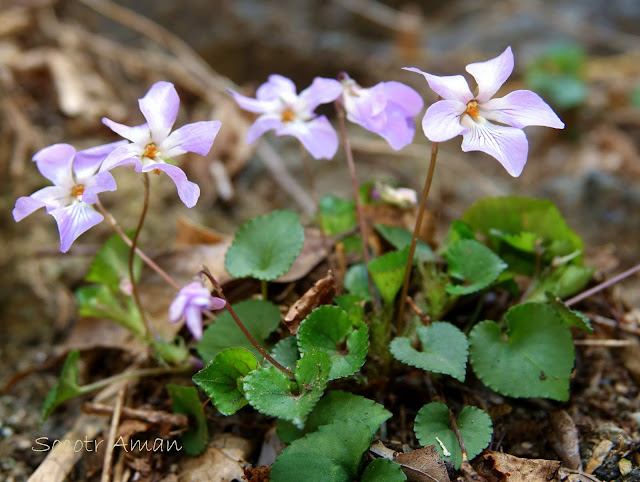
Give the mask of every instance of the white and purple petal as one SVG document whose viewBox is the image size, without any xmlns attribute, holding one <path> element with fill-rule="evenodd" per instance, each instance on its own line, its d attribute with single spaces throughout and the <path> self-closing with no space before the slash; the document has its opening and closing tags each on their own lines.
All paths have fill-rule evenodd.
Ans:
<svg viewBox="0 0 640 482">
<path fill-rule="evenodd" d="M 422 97 L 412 88 L 400 82 L 391 81 L 382 83 L 387 101 L 395 104 L 402 108 L 407 117 L 414 117 L 422 111 L 424 104 Z"/>
<path fill-rule="evenodd" d="M 75 202 L 70 205 L 65 207 L 54 209 L 49 212 L 55 219 L 58 225 L 60 236 L 60 252 L 67 252 L 74 241 L 82 234 L 92 227 L 98 224 L 103 220 L 103 216 L 86 203 L 79 202 Z"/>
<path fill-rule="evenodd" d="M 72 165 L 76 151 L 74 147 L 68 144 L 54 144 L 39 151 L 32 157 L 42 175 L 48 179 L 56 186 L 69 187 L 74 185 L 72 170 Z"/>
<path fill-rule="evenodd" d="M 17 199 L 15 206 L 12 212 L 13 217 L 16 222 L 20 221 L 40 208 L 46 206 L 43 202 L 31 196 L 28 197 L 24 196 Z"/>
<path fill-rule="evenodd" d="M 193 152 L 204 156 L 208 154 L 218 133 L 221 126 L 221 121 L 201 121 L 185 125 L 174 131 L 160 144 L 159 149 L 163 157 L 168 158 L 172 158 L 178 155 L 188 152 Z"/>
<path fill-rule="evenodd" d="M 115 122 L 103 116 L 102 120 L 103 124 L 110 128 L 114 132 L 124 138 L 139 145 L 144 146 L 152 140 L 150 127 L 147 123 L 136 126 L 129 126 Z"/>
<path fill-rule="evenodd" d="M 73 173 L 74 171 L 76 181 L 81 182 L 84 180 L 89 178 L 99 171 L 101 164 L 107 156 L 117 148 L 129 143 L 125 140 L 115 142 L 98 146 L 83 150 L 77 152 L 73 161 Z"/>
<path fill-rule="evenodd" d="M 475 98 L 481 102 L 487 101 L 496 93 L 511 74 L 514 67 L 514 59 L 511 47 L 508 47 L 502 54 L 495 58 L 487 61 L 474 63 L 467 65 L 466 70 L 473 75 L 478 85 L 478 94 Z"/>
<path fill-rule="evenodd" d="M 337 133 L 325 116 L 320 116 L 308 122 L 290 122 L 283 125 L 284 126 L 275 133 L 278 135 L 291 135 L 297 138 L 311 155 L 316 159 L 332 159 L 335 155 L 337 151 L 339 142 Z"/>
<path fill-rule="evenodd" d="M 133 166 L 137 172 L 141 172 L 142 166 L 140 159 L 144 152 L 144 148 L 135 143 L 129 143 L 117 148 L 108 155 L 104 160 L 100 168 L 100 172 L 105 172 L 120 166 Z"/>
<path fill-rule="evenodd" d="M 564 124 L 546 102 L 534 92 L 527 90 L 517 90 L 501 98 L 491 99 L 483 104 L 479 104 L 480 115 L 490 120 L 509 125 L 520 129 L 531 125 L 538 126 L 545 126 L 560 129 L 564 128 Z"/>
<path fill-rule="evenodd" d="M 296 97 L 296 86 L 290 79 L 278 74 L 273 74 L 268 77 L 268 81 L 259 87 L 256 92 L 256 98 L 261 101 L 277 99 L 284 97 Z"/>
<path fill-rule="evenodd" d="M 528 150 L 528 142 L 523 131 L 519 129 L 495 124 L 484 120 L 479 121 L 475 121 L 470 118 L 465 122 L 470 124 L 469 130 L 463 137 L 462 150 L 466 152 L 473 151 L 482 151 L 496 158 L 503 166 L 511 176 L 518 177 L 521 173 L 527 160 Z"/>
<path fill-rule="evenodd" d="M 425 136 L 432 142 L 443 142 L 451 139 L 459 135 L 466 133 L 468 129 L 461 124 L 460 119 L 466 108 L 466 104 L 453 100 L 441 100 L 431 105 L 427 110 L 423 118 L 422 125 Z"/>
<path fill-rule="evenodd" d="M 184 310 L 185 323 L 195 340 L 201 340 L 203 332 L 202 319 L 202 308 L 196 305 L 191 304 L 187 304 Z"/>
<path fill-rule="evenodd" d="M 412 117 L 407 117 L 404 109 L 395 106 L 395 104 L 391 104 L 386 111 L 386 121 L 384 129 L 378 133 L 390 144 L 393 150 L 399 150 L 412 142 L 415 134 L 415 123 Z"/>
<path fill-rule="evenodd" d="M 405 67 L 404 70 L 422 74 L 428 82 L 429 87 L 441 97 L 446 100 L 455 100 L 465 104 L 474 98 L 464 77 L 460 75 L 448 76 L 436 76 L 422 71 L 416 68 L 411 68 Z"/>
<path fill-rule="evenodd" d="M 227 91 L 233 96 L 235 101 L 243 109 L 255 113 L 260 113 L 273 112 L 277 110 L 281 107 L 281 101 L 277 97 L 269 99 L 263 99 L 263 100 L 251 98 L 238 93 L 232 90 Z"/>
<path fill-rule="evenodd" d="M 149 172 L 157 169 L 166 173 L 172 180 L 175 183 L 179 197 L 186 206 L 190 208 L 196 204 L 200 194 L 200 189 L 198 185 L 188 180 L 185 173 L 178 167 L 170 164 L 160 163 L 155 163 L 145 166 L 142 170 L 142 172 Z"/>
<path fill-rule="evenodd" d="M 118 188 L 113 177 L 109 172 L 105 171 L 97 174 L 86 181 L 84 185 L 84 190 L 82 194 L 82 202 L 89 204 L 95 204 L 98 200 L 97 194 L 107 191 L 114 191 Z"/>
<path fill-rule="evenodd" d="M 173 83 L 163 81 L 153 84 L 145 96 L 139 100 L 139 106 L 150 128 L 152 141 L 156 143 L 161 143 L 170 133 L 177 116 L 180 100 Z"/>
<path fill-rule="evenodd" d="M 274 114 L 266 114 L 260 117 L 248 128 L 246 135 L 246 140 L 247 144 L 251 144 L 257 140 L 261 136 L 268 131 L 273 129 L 278 130 L 284 126 L 280 115 Z"/>
<path fill-rule="evenodd" d="M 310 112 L 320 105 L 331 102 L 338 98 L 341 94 L 343 90 L 343 86 L 339 81 L 332 79 L 317 77 L 313 80 L 311 85 L 301 92 L 299 96 L 299 100 Z"/>
</svg>

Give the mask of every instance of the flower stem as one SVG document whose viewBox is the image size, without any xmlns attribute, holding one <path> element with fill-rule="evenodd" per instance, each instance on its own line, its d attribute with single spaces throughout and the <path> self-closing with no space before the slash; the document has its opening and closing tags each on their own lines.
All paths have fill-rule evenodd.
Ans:
<svg viewBox="0 0 640 482">
<path fill-rule="evenodd" d="M 360 199 L 358 183 L 353 156 L 346 130 L 344 107 L 337 101 L 335 102 L 339 123 L 339 129 L 344 147 L 347 162 L 352 185 L 354 193 L 354 199 L 356 208 L 356 212 L 361 238 L 364 261 L 367 269 L 365 270 L 371 299 L 373 304 L 375 313 L 379 314 L 381 308 L 380 303 L 375 291 L 372 279 L 368 272 L 368 268 L 370 261 L 367 239 L 367 232 L 365 224 L 364 216 Z"/>
<path fill-rule="evenodd" d="M 433 178 L 438 150 L 438 143 L 433 141 L 431 151 L 431 157 L 427 177 L 425 183 L 413 233 L 405 273 L 400 299 L 396 320 L 396 326 L 399 333 L 403 324 L 403 316 L 408 290 L 409 282 L 413 265 L 413 259 L 421 227 L 427 200 Z"/>
<path fill-rule="evenodd" d="M 217 293 L 218 296 L 225 301 L 225 307 L 243 333 L 252 344 L 272 365 L 283 373 L 292 380 L 295 380 L 295 375 L 289 370 L 276 361 L 273 357 L 271 357 L 250 333 L 234 311 L 224 294 L 221 286 L 213 276 L 209 270 L 209 269 L 203 266 L 198 275 L 203 274 L 209 279 Z"/>
<path fill-rule="evenodd" d="M 261 280 L 261 295 L 263 300 L 267 301 L 268 299 L 268 288 L 267 281 L 265 280 Z"/>
<path fill-rule="evenodd" d="M 597 285 L 571 298 L 565 302 L 565 306 L 571 306 L 596 293 L 632 275 L 637 272 L 640 272 L 640 264 L 639 264 L 617 275 L 612 278 Z"/>
<path fill-rule="evenodd" d="M 162 278 L 173 288 L 177 291 L 179 291 L 180 287 L 171 276 L 167 273 L 142 251 L 136 246 L 135 251 L 142 260 Z M 133 245 L 132 241 L 122 229 L 113 216 L 107 211 L 99 200 L 98 200 L 96 205 L 98 209 L 103 215 L 108 223 L 123 240 L 127 246 L 132 247 Z"/>
</svg>

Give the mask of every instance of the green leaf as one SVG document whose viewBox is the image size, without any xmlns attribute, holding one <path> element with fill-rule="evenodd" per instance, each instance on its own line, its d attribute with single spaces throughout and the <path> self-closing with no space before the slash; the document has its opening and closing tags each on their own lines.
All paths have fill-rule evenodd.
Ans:
<svg viewBox="0 0 640 482">
<path fill-rule="evenodd" d="M 264 414 L 292 421 L 298 428 L 303 426 L 307 416 L 321 397 L 327 384 L 331 367 L 331 361 L 325 351 L 315 350 L 304 354 L 296 364 L 295 381 L 291 380 L 284 374 L 272 366 L 255 370 L 244 377 L 243 384 L 246 398 L 253 407 Z"/>
<path fill-rule="evenodd" d="M 352 201 L 346 201 L 336 196 L 330 195 L 324 197 L 320 200 L 319 207 L 320 216 L 322 228 L 328 236 L 333 236 L 344 233 L 356 226 L 356 220 L 355 203 Z"/>
<path fill-rule="evenodd" d="M 193 376 L 192 381 L 201 388 L 212 401 L 220 413 L 227 415 L 231 415 L 247 404 L 242 387 L 242 380 L 248 373 L 260 367 L 256 358 L 250 351 L 243 348 L 228 348 L 218 353 L 208 365 Z"/>
<path fill-rule="evenodd" d="M 526 252 L 531 254 L 535 254 L 542 240 L 536 233 L 524 231 L 516 234 L 504 233 L 494 229 L 490 232 L 496 237 L 501 239 L 508 244 L 518 250 Z"/>
<path fill-rule="evenodd" d="M 372 437 L 383 422 L 390 418 L 392 414 L 381 405 L 365 397 L 344 391 L 335 390 L 327 393 L 318 403 L 309 415 L 303 429 L 299 429 L 289 422 L 280 420 L 277 429 L 278 437 L 285 443 L 289 443 L 308 433 L 316 431 L 320 426 L 327 425 L 339 420 L 360 420 L 368 426 Z"/>
<path fill-rule="evenodd" d="M 524 303 L 511 308 L 505 315 L 508 329 L 505 335 L 494 321 L 484 321 L 476 325 L 469 335 L 471 364 L 476 374 L 486 385 L 504 395 L 515 397 L 542 397 L 565 401 L 569 399 L 569 384 L 575 356 L 571 332 L 554 308 L 542 303 Z"/>
<path fill-rule="evenodd" d="M 412 237 L 412 233 L 409 231 L 403 228 L 395 226 L 389 226 L 376 223 L 375 228 L 385 240 L 398 250 L 402 250 L 406 247 L 411 245 Z M 421 262 L 434 261 L 435 257 L 434 253 L 430 246 L 420 239 L 418 239 L 415 250 L 414 257 L 414 262 L 417 261 Z"/>
<path fill-rule="evenodd" d="M 399 464 L 391 460 L 383 458 L 379 458 L 372 461 L 367 467 L 362 475 L 361 482 L 376 482 L 380 481 L 391 482 L 399 482 L 406 481 L 407 478 Z"/>
<path fill-rule="evenodd" d="M 364 364 L 368 348 L 368 330 L 366 325 L 362 324 L 355 329 L 348 314 L 338 306 L 324 305 L 313 310 L 301 324 L 297 335 L 300 352 L 304 354 L 315 349 L 323 350 L 329 355 L 331 362 L 330 379 L 340 378 L 351 375 L 358 371 Z"/>
<path fill-rule="evenodd" d="M 409 246 L 400 251 L 389 252 L 371 261 L 368 268 L 370 274 L 379 292 L 384 303 L 388 305 L 392 304 L 403 283 L 408 258 Z"/>
<path fill-rule="evenodd" d="M 537 283 L 535 288 L 528 294 L 527 301 L 543 301 L 547 300 L 546 293 L 551 293 L 555 296 L 562 298 L 573 295 L 583 289 L 591 279 L 594 269 L 570 264 L 566 264 L 554 269 L 551 273 L 541 278 Z"/>
<path fill-rule="evenodd" d="M 273 482 L 292 482 L 321 480 L 325 482 L 345 482 L 355 480 L 364 454 L 368 449 L 372 439 L 369 428 L 362 422 L 357 420 L 345 420 L 322 426 L 318 430 L 294 442 L 281 453 L 272 466 L 270 477 Z"/>
<path fill-rule="evenodd" d="M 128 262 L 130 249 L 117 234 L 110 237 L 102 246 L 94 258 L 86 278 L 87 281 L 105 284 L 114 292 L 118 292 L 120 288 L 120 284 L 123 279 L 129 280 Z M 142 260 L 137 254 L 134 258 L 134 277 L 137 281 L 140 276 L 142 265 Z"/>
<path fill-rule="evenodd" d="M 470 239 L 474 240 L 476 239 L 472 228 L 464 222 L 459 220 L 453 220 L 443 242 L 439 247 L 438 252 L 443 255 L 452 245 L 461 240 L 466 239 Z"/>
<path fill-rule="evenodd" d="M 593 333 L 593 329 L 590 320 L 581 312 L 572 310 L 564 304 L 560 298 L 553 298 L 551 294 L 550 305 L 556 310 L 556 314 L 569 326 L 572 326 L 588 333 Z"/>
<path fill-rule="evenodd" d="M 445 288 L 448 293 L 459 295 L 469 294 L 485 288 L 495 281 L 502 272 L 507 268 L 507 264 L 488 248 L 480 242 L 466 238 L 453 244 L 445 254 L 449 266 L 448 271 L 450 276 L 464 282 L 460 285 L 449 283 Z"/>
<path fill-rule="evenodd" d="M 336 305 L 343 309 L 349 316 L 354 326 L 357 326 L 364 322 L 364 307 L 365 301 L 361 297 L 354 295 L 342 295 L 335 298 Z"/>
<path fill-rule="evenodd" d="M 214 323 L 206 328 L 201 339 L 196 346 L 196 350 L 206 365 L 222 350 L 229 347 L 243 347 L 252 352 L 260 360 L 262 356 L 241 331 L 229 313 L 226 311 L 217 317 Z M 234 310 L 249 332 L 261 345 L 265 347 L 265 341 L 280 323 L 281 317 L 280 311 L 277 306 L 266 300 L 246 300 L 233 305 Z"/>
<path fill-rule="evenodd" d="M 400 337 L 396 338 L 391 342 L 390 349 L 393 356 L 398 360 L 409 365 L 433 372 L 447 374 L 462 382 L 465 380 L 468 351 L 468 342 L 465 334 L 452 324 L 445 322 L 436 322 L 429 326 L 419 326 L 416 331 L 422 346 L 420 351 L 413 349 L 410 338 Z"/>
<path fill-rule="evenodd" d="M 371 300 L 368 283 L 366 264 L 360 263 L 351 266 L 347 271 L 344 278 L 344 287 L 349 293 L 367 301 Z"/>
<path fill-rule="evenodd" d="M 108 319 L 113 321 L 128 329 L 136 335 L 142 338 L 146 333 L 146 328 L 140 314 L 131 298 L 127 297 L 125 302 L 119 298 L 110 288 L 103 284 L 82 287 L 76 290 L 76 296 L 79 308 L 79 314 L 82 316 L 103 319 Z"/>
<path fill-rule="evenodd" d="M 78 383 L 78 373 L 79 375 L 78 361 L 81 353 L 77 350 L 73 350 L 67 355 L 59 378 L 57 382 L 47 395 L 43 405 L 40 422 L 44 422 L 55 409 L 60 404 L 69 399 L 84 393 Z"/>
<path fill-rule="evenodd" d="M 457 470 L 461 466 L 462 460 L 462 454 L 458 440 L 451 426 L 448 406 L 439 402 L 433 402 L 422 406 L 416 417 L 414 429 L 417 438 L 422 446 L 435 445 L 442 459 L 453 463 Z M 456 422 L 466 449 L 468 459 L 471 460 L 483 450 L 490 442 L 493 430 L 491 419 L 487 413 L 477 407 L 465 406 L 458 416 Z"/>
<path fill-rule="evenodd" d="M 202 404 L 198 396 L 198 392 L 196 388 L 192 386 L 181 386 L 173 384 L 167 384 L 166 387 L 173 399 L 173 412 L 187 415 L 194 418 L 197 426 L 183 433 L 182 438 L 183 445 L 187 454 L 191 456 L 196 456 L 202 453 L 205 449 L 207 445 L 209 437 L 207 422 L 206 418 L 204 414 Z"/>
<path fill-rule="evenodd" d="M 295 336 L 290 336 L 290 337 L 280 340 L 274 347 L 271 354 L 279 363 L 289 370 L 294 371 L 297 362 L 300 358 L 300 354 L 297 343 L 297 340 Z"/>
<path fill-rule="evenodd" d="M 243 224 L 237 232 L 233 242 L 226 253 L 225 262 L 225 268 L 233 277 L 240 278 L 251 276 L 258 279 L 267 281 L 276 279 L 287 272 L 302 249 L 304 242 L 304 229 L 297 214 L 288 210 L 281 210 L 272 212 L 264 216 L 257 217 Z"/>
</svg>

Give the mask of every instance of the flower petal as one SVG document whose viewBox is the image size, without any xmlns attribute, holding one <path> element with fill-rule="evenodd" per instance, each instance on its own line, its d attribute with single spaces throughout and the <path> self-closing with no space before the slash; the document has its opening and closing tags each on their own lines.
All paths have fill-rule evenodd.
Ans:
<svg viewBox="0 0 640 482">
<path fill-rule="evenodd" d="M 385 94 L 387 98 L 387 102 L 391 102 L 398 105 L 405 113 L 409 117 L 413 117 L 419 114 L 424 106 L 424 102 L 421 96 L 412 88 L 402 83 L 393 81 L 383 83 Z"/>
<path fill-rule="evenodd" d="M 100 168 L 100 172 L 105 172 L 119 166 L 128 165 L 133 165 L 136 171 L 140 172 L 142 167 L 140 158 L 144 152 L 144 148 L 143 148 L 137 144 L 130 144 L 128 143 L 112 151 L 104 160 Z"/>
<path fill-rule="evenodd" d="M 89 204 L 95 204 L 98 200 L 97 194 L 107 191 L 113 191 L 117 189 L 116 183 L 113 177 L 109 172 L 105 171 L 106 172 L 99 173 L 91 178 L 86 182 L 84 191 L 82 195 L 82 202 Z"/>
<path fill-rule="evenodd" d="M 331 159 L 334 157 L 338 147 L 338 137 L 336 132 L 325 116 L 321 116 L 308 122 L 291 122 L 284 124 L 282 128 L 276 131 L 276 135 L 291 135 L 297 138 L 315 159 Z"/>
<path fill-rule="evenodd" d="M 143 172 L 148 172 L 157 169 L 164 172 L 172 179 L 176 186 L 180 198 L 185 205 L 190 208 L 196 204 L 200 194 L 200 189 L 198 185 L 188 180 L 185 173 L 178 167 L 170 164 L 160 163 L 155 163 L 147 166 L 142 169 Z"/>
<path fill-rule="evenodd" d="M 432 142 L 443 142 L 451 139 L 465 133 L 469 130 L 460 124 L 460 117 L 466 108 L 466 104 L 453 100 L 442 100 L 433 104 L 428 108 L 422 121 L 422 125 L 425 136 Z"/>
<path fill-rule="evenodd" d="M 211 296 L 211 303 L 209 309 L 213 311 L 218 310 L 224 308 L 226 305 L 226 301 L 220 298 Z"/>
<path fill-rule="evenodd" d="M 170 133 L 177 116 L 180 100 L 175 88 L 173 84 L 169 82 L 157 82 L 152 86 L 144 97 L 139 100 L 139 106 L 150 128 L 152 140 L 156 143 L 161 143 Z"/>
<path fill-rule="evenodd" d="M 495 58 L 484 62 L 473 63 L 466 66 L 466 70 L 473 75 L 478 85 L 478 94 L 475 99 L 482 102 L 489 100 L 499 89 L 506 80 L 512 73 L 514 66 L 514 59 L 511 47 L 508 47 L 502 54 Z"/>
<path fill-rule="evenodd" d="M 47 211 L 57 208 L 67 206 L 72 202 L 72 197 L 70 188 L 57 186 L 48 186 L 33 193 L 30 197 L 42 203 L 46 207 Z"/>
<path fill-rule="evenodd" d="M 98 224 L 103 220 L 103 216 L 86 203 L 80 202 L 75 202 L 69 206 L 55 209 L 49 212 L 55 219 L 58 225 L 61 245 L 60 252 L 67 252 L 73 242 L 82 234 L 92 227 Z"/>
<path fill-rule="evenodd" d="M 279 98 L 274 98 L 266 100 L 261 100 L 248 97 L 231 90 L 227 91 L 233 96 L 235 101 L 241 108 L 250 112 L 256 113 L 275 112 L 281 105 Z"/>
<path fill-rule="evenodd" d="M 328 103 L 333 101 L 340 96 L 343 90 L 342 84 L 336 80 L 326 78 L 316 77 L 313 81 L 311 85 L 300 93 L 299 98 L 300 102 L 311 112 L 317 107 L 322 104 Z"/>
<path fill-rule="evenodd" d="M 474 98 L 464 77 L 460 75 L 448 76 L 436 76 L 422 71 L 416 68 L 408 68 L 406 67 L 402 69 L 422 74 L 425 77 L 431 89 L 444 99 L 449 100 L 456 100 L 465 104 Z"/>
<path fill-rule="evenodd" d="M 47 147 L 37 152 L 33 157 L 41 174 L 52 182 L 55 186 L 69 187 L 73 186 L 72 165 L 76 151 L 74 147 L 68 144 L 56 144 Z"/>
<path fill-rule="evenodd" d="M 278 130 L 283 126 L 283 122 L 281 121 L 280 116 L 272 115 L 267 114 L 259 117 L 249 128 L 246 135 L 246 142 L 250 145 L 266 132 L 272 129 Z"/>
<path fill-rule="evenodd" d="M 188 297 L 181 292 L 181 291 L 172 302 L 169 307 L 169 319 L 171 323 L 177 323 L 182 318 L 184 309 L 188 301 Z"/>
<path fill-rule="evenodd" d="M 188 152 L 193 152 L 204 156 L 208 154 L 213 144 L 215 138 L 221 126 L 221 122 L 217 121 L 201 121 L 185 125 L 170 134 L 168 138 L 160 144 L 160 151 L 163 157 L 172 158 L 178 155 Z"/>
<path fill-rule="evenodd" d="M 82 182 L 92 176 L 99 171 L 101 164 L 107 156 L 117 148 L 129 143 L 125 140 L 120 141 L 98 146 L 83 150 L 77 152 L 73 164 L 73 170 L 77 181 Z"/>
<path fill-rule="evenodd" d="M 528 142 L 523 131 L 515 128 L 494 124 L 487 121 L 468 121 L 475 123 L 463 137 L 462 150 L 466 152 L 473 151 L 482 151 L 496 158 L 503 166 L 511 176 L 518 177 L 521 173 L 527 160 L 528 150 Z"/>
<path fill-rule="evenodd" d="M 185 307 L 184 313 L 186 325 L 189 330 L 193 336 L 197 340 L 201 340 L 203 332 L 202 321 L 202 312 L 197 306 L 189 305 Z"/>
<path fill-rule="evenodd" d="M 399 150 L 412 142 L 415 134 L 415 123 L 412 117 L 407 117 L 405 110 L 394 104 L 390 104 L 386 110 L 386 123 L 384 129 L 378 133 L 390 144 L 393 150 Z"/>
<path fill-rule="evenodd" d="M 286 97 L 296 97 L 296 86 L 291 80 L 283 76 L 277 74 L 273 74 L 268 77 L 268 81 L 259 87 L 256 92 L 256 98 L 261 101 L 277 99 L 283 96 Z"/>
<path fill-rule="evenodd" d="M 151 132 L 148 124 L 147 123 L 136 126 L 129 126 L 115 122 L 103 116 L 102 122 L 113 131 L 122 137 L 131 141 L 144 147 L 147 143 L 151 142 Z"/>
<path fill-rule="evenodd" d="M 23 196 L 17 199 L 15 206 L 12 212 L 14 220 L 18 222 L 38 209 L 45 206 L 44 203 L 32 197 Z"/>
<path fill-rule="evenodd" d="M 484 103 L 479 105 L 480 115 L 490 120 L 513 126 L 520 129 L 531 125 L 544 126 L 561 129 L 564 128 L 564 124 L 558 117 L 548 104 L 539 96 L 534 92 L 527 90 L 517 90 L 501 98 L 492 99 Z"/>
</svg>

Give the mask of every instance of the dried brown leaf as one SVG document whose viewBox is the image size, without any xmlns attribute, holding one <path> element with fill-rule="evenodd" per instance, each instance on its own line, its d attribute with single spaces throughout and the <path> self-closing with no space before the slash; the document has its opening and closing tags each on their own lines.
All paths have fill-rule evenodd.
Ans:
<svg viewBox="0 0 640 482">
<path fill-rule="evenodd" d="M 300 323 L 304 320 L 311 311 L 317 307 L 324 304 L 330 303 L 335 295 L 336 289 L 335 279 L 333 274 L 330 270 L 325 277 L 319 280 L 296 301 L 289 309 L 284 318 L 284 322 L 292 334 L 297 334 Z"/>
<path fill-rule="evenodd" d="M 542 481 L 559 481 L 558 471 L 562 462 L 558 461 L 541 459 L 528 459 L 516 457 L 505 453 L 489 451 L 481 457 L 485 460 L 478 464 L 477 469 L 481 475 L 491 482 L 519 482 Z"/>
<path fill-rule="evenodd" d="M 410 452 L 397 455 L 392 459 L 397 463 L 401 465 L 402 469 L 410 482 L 450 482 L 444 461 L 440 457 L 435 446 L 432 445 L 423 447 Z"/>
<path fill-rule="evenodd" d="M 559 410 L 552 413 L 550 417 L 550 422 L 551 432 L 549 435 L 550 442 L 554 450 L 560 457 L 564 465 L 569 468 L 575 470 L 580 470 L 582 467 L 579 448 L 579 433 L 570 415 L 564 410 Z"/>
</svg>

